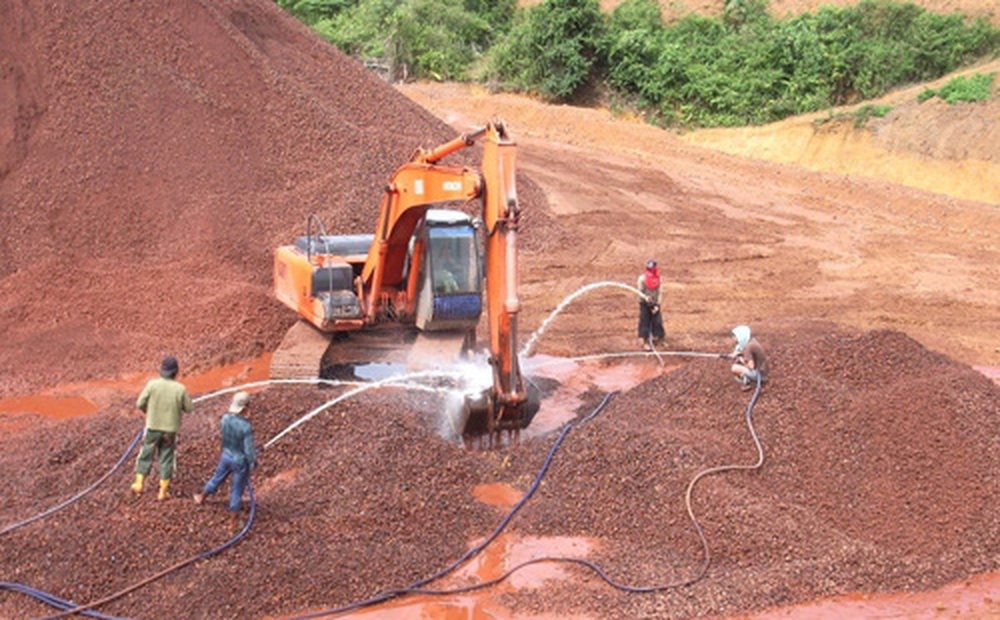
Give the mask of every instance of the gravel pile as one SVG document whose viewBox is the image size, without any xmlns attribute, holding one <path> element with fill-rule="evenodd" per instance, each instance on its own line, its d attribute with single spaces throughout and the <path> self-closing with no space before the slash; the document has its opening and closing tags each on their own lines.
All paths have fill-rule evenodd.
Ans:
<svg viewBox="0 0 1000 620">
<path fill-rule="evenodd" d="M 753 466 L 758 459 L 745 413 L 751 394 L 737 389 L 723 362 L 704 358 L 614 397 L 597 417 L 570 430 L 539 490 L 507 530 L 513 535 L 579 537 L 595 541 L 592 559 L 618 583 L 634 586 L 666 586 L 695 579 L 695 584 L 651 594 L 622 594 L 582 568 L 569 566 L 567 581 L 497 595 L 514 611 L 611 617 L 656 615 L 680 618 L 736 613 L 853 591 L 925 589 L 999 567 L 1000 529 L 992 502 L 999 491 L 998 387 L 971 369 L 928 351 L 897 331 L 803 334 L 770 346 L 774 371 L 750 417 L 766 456 L 762 467 L 707 475 L 694 486 L 692 509 L 707 539 L 710 562 L 702 579 L 706 556 L 684 501 L 689 483 L 704 469 L 730 465 Z M 556 438 L 555 433 L 496 450 L 475 452 L 437 436 L 431 415 L 438 407 L 432 395 L 380 391 L 342 402 L 298 427 L 265 451 L 254 477 L 258 502 L 257 520 L 247 538 L 226 552 L 189 566 L 101 608 L 102 612 L 137 617 L 264 617 L 343 605 L 435 574 L 492 531 L 505 513 L 472 498 L 478 484 L 502 482 L 526 493 Z M 175 499 L 157 505 L 151 491 L 136 500 L 128 491 L 131 461 L 105 484 L 66 510 L 5 535 L 0 576 L 80 602 L 97 600 L 228 539 L 223 496 L 200 508 L 188 499 L 210 473 L 217 455 L 216 425 L 225 402 L 204 402 L 185 423 Z M 0 438 L 0 491 L 5 523 L 30 516 L 75 493 L 112 465 L 142 425 L 124 402 L 119 409 L 63 423 L 38 423 Z M 273 387 L 257 395 L 255 432 L 261 444 L 338 392 L 334 389 Z M 10 593 L 0 595 L 0 616 L 29 617 L 47 613 L 41 604 Z M 588 413 L 605 395 L 588 393 L 580 414 Z"/>
<path fill-rule="evenodd" d="M 192 0 L 127 3 L 91 3 L 0 0 L 0 36 L 4 49 L 0 88 L 0 227 L 0 323 L 5 335 L 0 357 L 0 396 L 28 393 L 56 385 L 149 370 L 168 352 L 179 356 L 187 372 L 254 357 L 274 349 L 295 318 L 271 297 L 272 253 L 304 232 L 308 215 L 317 213 L 331 233 L 373 233 L 385 180 L 420 147 L 432 147 L 455 138 L 455 131 L 325 43 L 269 0 Z M 529 179 L 522 179 L 518 192 L 526 213 L 525 249 L 547 242 L 543 194 Z M 451 163 L 478 163 L 478 146 L 446 160 Z"/>
</svg>

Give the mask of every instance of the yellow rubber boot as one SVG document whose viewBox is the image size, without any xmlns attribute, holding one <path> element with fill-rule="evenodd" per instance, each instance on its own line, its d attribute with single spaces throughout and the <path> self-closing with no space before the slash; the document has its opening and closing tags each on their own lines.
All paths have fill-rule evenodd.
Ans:
<svg viewBox="0 0 1000 620">
<path fill-rule="evenodd" d="M 168 490 L 170 485 L 171 480 L 161 480 L 159 486 L 159 490 L 157 498 L 158 501 L 162 501 L 168 498 L 169 494 Z"/>
<path fill-rule="evenodd" d="M 134 481 L 130 487 L 131 491 L 137 495 L 142 493 L 144 483 L 145 475 L 137 473 Z"/>
</svg>

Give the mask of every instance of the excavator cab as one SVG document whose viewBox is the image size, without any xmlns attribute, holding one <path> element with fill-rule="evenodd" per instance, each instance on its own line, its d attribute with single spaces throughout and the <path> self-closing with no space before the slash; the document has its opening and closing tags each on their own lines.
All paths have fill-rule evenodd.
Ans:
<svg viewBox="0 0 1000 620">
<path fill-rule="evenodd" d="M 416 307 L 416 326 L 423 331 L 450 331 L 475 330 L 483 310 L 480 242 L 475 225 L 468 215 L 459 211 L 432 209 L 427 212 L 423 226 L 417 236 L 424 251 L 422 281 Z"/>
</svg>

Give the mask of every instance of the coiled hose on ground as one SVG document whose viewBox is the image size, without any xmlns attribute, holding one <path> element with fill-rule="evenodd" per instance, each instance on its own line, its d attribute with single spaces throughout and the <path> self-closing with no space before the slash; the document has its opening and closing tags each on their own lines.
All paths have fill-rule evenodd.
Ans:
<svg viewBox="0 0 1000 620">
<path fill-rule="evenodd" d="M 691 585 L 703 578 L 707 572 L 711 562 L 710 548 L 702 527 L 694 514 L 692 499 L 694 488 L 700 480 L 710 475 L 736 470 L 751 470 L 760 468 L 764 462 L 763 448 L 752 422 L 752 411 L 760 395 L 761 383 L 758 378 L 755 391 L 746 409 L 745 418 L 758 453 L 758 460 L 752 465 L 733 464 L 714 467 L 702 471 L 695 475 L 689 483 L 685 495 L 686 509 L 703 547 L 703 560 L 700 568 L 691 577 L 673 582 L 647 586 L 634 586 L 617 582 L 595 563 L 586 559 L 557 556 L 547 556 L 531 559 L 515 566 L 496 578 L 476 584 L 448 589 L 430 589 L 422 587 L 454 572 L 495 540 L 538 489 L 556 453 L 572 429 L 588 422 L 599 414 L 617 392 L 608 393 L 597 407 L 585 417 L 566 424 L 551 447 L 539 472 L 526 493 L 501 520 L 491 535 L 470 550 L 448 567 L 428 577 L 417 581 L 405 587 L 386 591 L 369 598 L 340 607 L 289 616 L 288 619 L 304 619 L 343 614 L 410 594 L 445 596 L 461 594 L 488 588 L 503 582 L 516 572 L 530 565 L 546 562 L 575 564 L 590 569 L 609 585 L 621 591 L 632 593 L 649 593 Z"/>
</svg>

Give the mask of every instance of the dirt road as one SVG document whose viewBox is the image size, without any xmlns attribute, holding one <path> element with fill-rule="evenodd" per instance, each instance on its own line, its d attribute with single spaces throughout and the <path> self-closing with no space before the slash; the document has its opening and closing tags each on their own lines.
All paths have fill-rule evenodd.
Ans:
<svg viewBox="0 0 1000 620">
<path fill-rule="evenodd" d="M 727 155 L 697 146 L 635 120 L 616 118 L 607 111 L 546 105 L 514 95 L 491 95 L 472 86 L 420 84 L 400 87 L 403 93 L 462 131 L 493 115 L 504 116 L 521 144 L 520 166 L 543 187 L 559 221 L 563 249 L 526 258 L 523 279 L 528 324 L 534 324 L 577 287 L 604 278 L 631 283 L 647 257 L 658 257 L 666 277 L 666 322 L 670 346 L 710 350 L 724 345 L 731 325 L 747 322 L 778 335 L 781 326 L 812 318 L 865 329 L 885 327 L 904 331 L 929 348 L 974 365 L 1000 365 L 1000 222 L 997 206 L 869 178 Z M 590 343 L 621 346 L 633 332 L 633 302 L 619 292 L 602 292 L 603 303 L 588 303 L 586 312 L 560 323 L 562 332 L 547 335 L 546 353 L 582 352 Z M 833 145 L 843 142 L 843 134 L 828 132 L 829 149 L 813 145 L 835 161 Z M 963 187 L 963 161 L 951 161 L 955 189 Z M 864 157 L 884 162 L 889 154 L 871 145 Z M 775 140 L 781 128 L 771 128 Z"/>
</svg>

